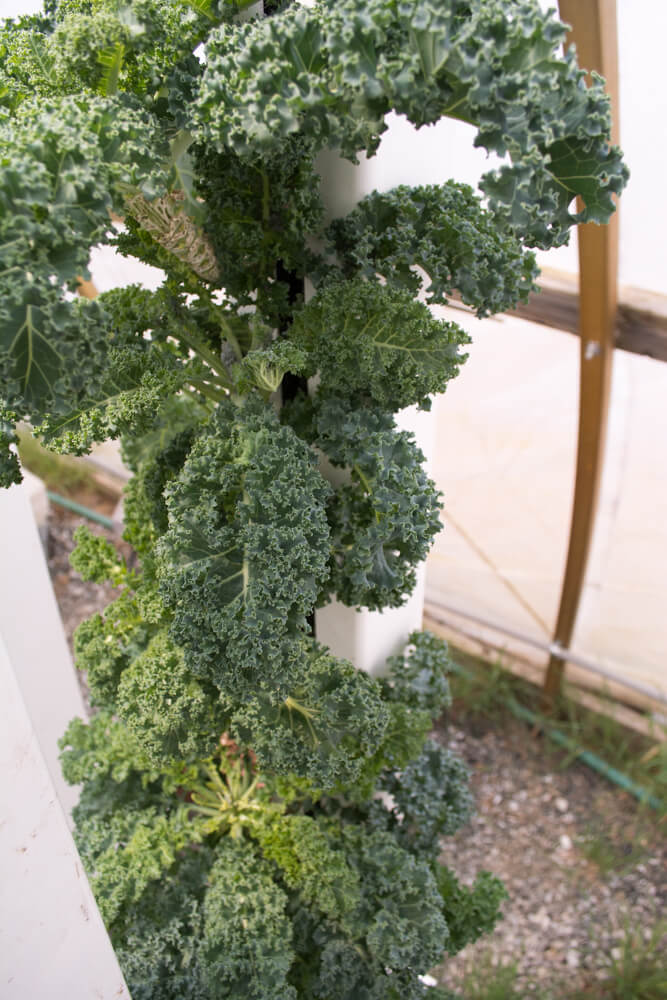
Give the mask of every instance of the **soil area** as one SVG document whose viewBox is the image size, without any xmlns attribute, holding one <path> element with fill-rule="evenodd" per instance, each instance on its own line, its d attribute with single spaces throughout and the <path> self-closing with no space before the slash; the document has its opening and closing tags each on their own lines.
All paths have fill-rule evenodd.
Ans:
<svg viewBox="0 0 667 1000">
<path fill-rule="evenodd" d="M 563 767 L 563 753 L 552 751 L 522 723 L 514 721 L 457 724 L 456 719 L 438 735 L 463 757 L 470 769 L 477 810 L 470 823 L 443 844 L 441 859 L 469 884 L 481 868 L 501 877 L 509 896 L 495 931 L 474 943 L 442 967 L 440 981 L 454 988 L 460 984 L 465 972 L 479 965 L 516 963 L 518 996 L 567 998 L 575 990 L 588 990 L 607 977 L 610 966 L 623 959 L 623 941 L 630 935 L 648 942 L 658 923 L 667 931 L 667 845 L 664 827 L 649 807 L 640 808 L 635 800 L 580 763 Z"/>
<path fill-rule="evenodd" d="M 465 882 L 472 882 L 478 870 L 487 869 L 502 879 L 510 896 L 503 909 L 504 917 L 492 934 L 474 943 L 436 972 L 441 983 L 460 989 L 466 972 L 485 963 L 516 964 L 519 973 L 513 996 L 567 998 L 575 989 L 590 990 L 590 996 L 605 996 L 593 988 L 623 954 L 623 943 L 629 934 L 649 939 L 657 924 L 664 930 L 667 901 L 667 846 L 664 827 L 648 807 L 640 809 L 634 799 L 576 762 L 565 767 L 562 753 L 553 752 L 523 724 L 503 718 L 482 723 L 455 715 L 438 730 L 437 737 L 461 755 L 470 768 L 477 809 L 472 821 L 454 837 L 443 842 L 442 858 Z M 104 607 L 113 596 L 113 589 L 84 583 L 68 566 L 73 533 L 81 518 L 53 507 L 48 540 L 49 567 L 69 642 L 79 621 Z M 92 530 L 111 536 L 93 525 Z"/>
</svg>

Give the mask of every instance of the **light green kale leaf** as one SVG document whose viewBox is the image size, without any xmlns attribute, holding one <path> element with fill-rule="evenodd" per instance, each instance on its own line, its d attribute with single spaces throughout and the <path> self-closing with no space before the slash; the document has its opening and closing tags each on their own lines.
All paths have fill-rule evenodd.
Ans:
<svg viewBox="0 0 667 1000">
<path fill-rule="evenodd" d="M 89 527 L 81 525 L 74 532 L 73 539 L 76 544 L 70 556 L 70 565 L 85 580 L 100 584 L 110 581 L 114 587 L 133 584 L 136 576 L 127 566 L 126 562 L 111 542 L 99 535 L 93 534 Z"/>
<path fill-rule="evenodd" d="M 48 95 L 54 90 L 52 59 L 47 50 L 50 35 L 54 27 L 53 17 L 34 15 L 4 20 L 0 24 L 0 119 L 9 117 L 26 98 L 37 93 Z"/>
<path fill-rule="evenodd" d="M 286 138 L 298 132 L 317 147 L 340 144 L 352 158 L 358 149 L 377 147 L 377 137 L 384 129 L 382 100 L 377 102 L 378 110 L 373 112 L 362 99 L 354 102 L 349 90 L 342 91 L 329 55 L 330 37 L 334 16 L 322 5 L 313 11 L 294 5 L 270 18 L 232 27 L 224 25 L 212 31 L 206 45 L 206 69 L 202 78 L 195 113 L 195 133 L 221 151 L 226 148 L 242 156 L 263 156 L 276 153 Z M 368 18 L 369 35 L 376 25 Z"/>
<path fill-rule="evenodd" d="M 80 718 L 73 719 L 59 742 L 61 764 L 65 780 L 72 785 L 108 778 L 115 783 L 124 783 L 133 772 L 150 772 L 150 767 L 148 759 L 138 744 L 123 725 L 114 718 L 111 712 L 103 710 L 97 713 L 85 724 Z"/>
<path fill-rule="evenodd" d="M 151 763 L 157 767 L 179 760 L 196 760 L 210 756 L 218 746 L 220 737 L 227 721 L 214 688 L 199 681 L 185 666 L 182 650 L 173 645 L 165 630 L 157 633 L 146 647 L 121 674 L 116 696 L 116 711 Z"/>
<path fill-rule="evenodd" d="M 288 912 L 288 896 L 275 881 L 273 867 L 251 848 L 247 841 L 236 842 L 228 837 L 219 844 L 208 878 L 209 887 L 203 901 L 204 924 L 198 951 L 208 998 L 215 1000 L 297 1000 L 296 992 L 286 979 L 294 957 L 292 943 L 293 931 Z"/>
<path fill-rule="evenodd" d="M 152 807 L 137 809 L 130 806 L 106 816 L 94 815 L 82 820 L 76 828 L 75 839 L 103 919 L 109 924 L 122 917 L 123 913 L 141 898 L 142 894 L 151 883 L 162 878 L 177 859 L 179 853 L 196 839 L 196 831 L 188 820 L 188 806 L 175 803 L 171 812 L 165 814 Z"/>
<path fill-rule="evenodd" d="M 107 606 L 103 615 L 96 614 L 81 623 L 76 629 L 74 639 L 75 661 L 78 669 L 85 672 L 92 703 L 104 707 L 114 707 L 121 674 L 145 648 L 159 626 L 143 619 L 135 591 L 124 589 L 119 596 Z"/>
<path fill-rule="evenodd" d="M 336 830 L 329 831 L 311 815 L 287 815 L 272 816 L 253 833 L 262 849 L 263 856 L 280 868 L 282 877 L 290 888 L 297 891 L 304 902 L 320 911 L 335 922 L 340 922 L 359 905 L 359 881 L 357 872 L 348 865 L 344 853 L 337 844 Z"/>
<path fill-rule="evenodd" d="M 280 387 L 284 375 L 288 372 L 297 375 L 303 374 L 307 367 L 308 360 L 306 352 L 290 340 L 272 341 L 267 347 L 250 351 L 235 368 L 236 383 L 239 391 L 245 394 L 255 387 L 268 396 L 273 393 Z"/>
<path fill-rule="evenodd" d="M 156 412 L 164 400 L 178 391 L 188 379 L 188 371 L 170 351 L 138 339 L 122 344 L 111 338 L 105 360 L 105 370 L 93 387 L 94 391 L 85 394 L 78 406 L 60 415 L 48 417 L 38 428 L 38 432 L 50 449 L 81 455 L 88 453 L 95 442 L 118 438 L 122 435 L 139 434 L 153 425 Z"/>
<path fill-rule="evenodd" d="M 115 0 L 76 3 L 66 1 L 50 5 L 53 17 L 20 18 L 17 22 L 8 22 L 0 33 L 0 51 L 4 50 L 4 64 L 0 79 L 8 91 L 4 103 L 11 110 L 36 93 L 42 95 L 88 93 L 107 95 L 126 90 L 146 99 L 156 100 L 174 68 L 186 64 L 192 73 L 200 66 L 192 54 L 212 26 L 234 15 L 236 4 L 191 3 L 186 0 L 138 0 L 121 5 Z"/>
</svg>

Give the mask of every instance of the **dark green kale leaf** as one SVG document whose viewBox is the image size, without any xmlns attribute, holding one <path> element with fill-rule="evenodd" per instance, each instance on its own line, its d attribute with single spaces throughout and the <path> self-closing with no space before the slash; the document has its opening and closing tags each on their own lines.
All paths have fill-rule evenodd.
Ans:
<svg viewBox="0 0 667 1000">
<path fill-rule="evenodd" d="M 256 398 L 249 397 L 241 408 L 223 401 L 193 448 L 180 474 L 167 489 L 169 529 L 159 542 L 159 574 L 161 595 L 173 613 L 172 638 L 184 649 L 187 666 L 200 676 L 209 679 L 235 700 L 268 693 L 276 705 L 289 695 L 295 677 L 300 677 L 305 654 L 302 641 L 308 630 L 307 620 L 326 575 L 329 546 L 325 507 L 329 489 L 315 467 L 315 456 L 289 427 L 281 427 L 273 411 Z"/>
<path fill-rule="evenodd" d="M 362 899 L 356 911 L 343 925 L 347 933 L 363 942 L 375 962 L 386 968 L 426 971 L 438 962 L 449 936 L 448 928 L 441 911 L 442 903 L 435 879 L 428 865 L 398 845 L 390 834 L 380 831 L 370 832 L 351 823 L 342 829 L 343 839 L 349 863 L 358 869 Z"/>
<path fill-rule="evenodd" d="M 197 435 L 197 428 L 193 426 L 185 426 L 178 430 L 179 424 L 172 428 L 174 432 L 165 445 L 144 461 L 138 474 L 143 491 L 150 506 L 150 516 L 156 531 L 160 536 L 168 530 L 168 514 L 164 494 L 166 486 L 181 471 Z"/>
<path fill-rule="evenodd" d="M 207 995 L 198 956 L 198 944 L 203 934 L 202 904 L 213 855 L 210 849 L 200 847 L 183 853 L 171 869 L 168 878 L 156 883 L 132 907 L 123 921 L 112 927 L 112 940 L 124 975 L 134 1000 L 200 1000 Z"/>
<path fill-rule="evenodd" d="M 70 304 L 63 301 L 59 289 L 34 285 L 8 289 L 0 305 L 0 385 L 5 405 L 23 416 L 32 416 L 38 420 L 49 413 L 62 414 L 86 399 L 91 387 L 103 380 L 106 373 L 107 354 L 103 338 L 106 324 L 105 312 L 97 303 L 82 299 Z M 0 287 L 4 280 L 0 274 Z"/>
<path fill-rule="evenodd" d="M 305 235 L 322 230 L 323 209 L 318 184 L 314 183 L 313 154 L 308 144 L 298 138 L 288 140 L 280 149 L 279 155 L 249 163 L 231 151 L 223 149 L 216 152 L 209 143 L 195 146 L 193 152 L 196 174 L 196 189 L 206 202 L 205 229 L 214 249 L 221 273 L 221 281 L 228 295 L 240 305 L 251 304 L 273 326 L 280 326 L 282 318 L 291 313 L 288 286 L 276 277 L 276 261 L 280 261 L 282 269 L 302 278 L 319 266 L 319 256 L 308 246 Z"/>
<path fill-rule="evenodd" d="M 451 695 L 447 676 L 451 668 L 451 661 L 448 655 L 447 643 L 426 630 L 410 633 L 407 649 L 404 654 L 390 657 L 387 661 L 388 674 L 380 680 L 384 697 L 414 708 L 427 711 L 434 720 L 451 704 Z"/>
<path fill-rule="evenodd" d="M 15 448 L 18 443 L 18 437 L 15 426 L 17 418 L 15 414 L 0 405 L 0 489 L 22 482 L 22 474 Z"/>
<path fill-rule="evenodd" d="M 295 975 L 301 972 L 299 998 L 305 1000 L 329 1000 L 334 997 L 338 1000 L 426 1000 L 456 1000 L 446 997 L 422 984 L 417 973 L 411 970 L 385 968 L 377 961 L 364 954 L 364 949 L 356 943 L 337 935 L 335 927 L 330 926 L 318 926 L 313 936 L 303 939 L 299 963 L 295 968 Z M 311 967 L 304 973 L 303 967 L 307 961 Z"/>
<path fill-rule="evenodd" d="M 480 185 L 498 222 L 509 226 L 526 245 L 547 248 L 567 242 L 571 226 L 582 221 L 607 222 L 615 207 L 613 198 L 627 183 L 628 173 L 618 148 L 610 146 L 609 99 L 597 74 L 588 87 L 573 48 L 561 52 L 567 29 L 549 12 L 543 12 L 537 0 L 471 0 L 461 18 L 459 3 L 440 4 L 429 0 L 407 0 L 399 9 L 406 46 L 383 62 L 383 78 L 390 85 L 389 99 L 396 112 L 405 114 L 418 126 L 448 115 L 472 123 L 479 129 L 475 144 L 503 156 L 508 153 L 513 164 L 485 174 Z M 579 194 L 585 206 L 580 213 L 570 213 L 570 205 Z"/>
<path fill-rule="evenodd" d="M 371 406 L 392 413 L 413 404 L 430 408 L 429 395 L 444 391 L 449 380 L 456 376 L 467 356 L 460 353 L 460 345 L 470 343 L 470 338 L 458 325 L 435 318 L 424 304 L 415 300 L 411 292 L 360 279 L 328 284 L 297 314 L 289 333 L 290 339 L 309 354 L 309 373 L 319 372 L 323 392 L 361 403 L 368 402 Z"/>
<path fill-rule="evenodd" d="M 110 225 L 109 210 L 122 211 L 125 189 L 138 187 L 148 199 L 160 193 L 167 180 L 166 157 L 169 151 L 157 120 L 131 99 L 55 97 L 47 101 L 34 100 L 23 104 L 15 119 L 0 126 L 3 154 L 0 164 L 0 260 L 4 266 L 22 267 L 48 281 L 53 274 L 59 282 L 72 281 L 79 275 L 86 276 L 90 246 L 105 241 Z"/>
<path fill-rule="evenodd" d="M 337 923 L 318 917 L 315 911 L 302 907 L 294 912 L 295 944 L 298 957 L 290 977 L 297 987 L 299 997 L 310 1000 L 416 1000 L 429 996 L 439 996 L 420 982 L 419 976 L 434 964 L 433 955 L 441 953 L 448 938 L 448 929 L 440 911 L 442 905 L 430 867 L 400 848 L 388 833 L 373 831 L 359 821 L 346 823 L 341 830 L 336 823 L 330 826 L 331 835 L 339 842 L 350 866 L 358 872 L 361 892 L 360 905 Z"/>
<path fill-rule="evenodd" d="M 396 431 L 392 416 L 372 410 L 353 409 L 341 399 L 323 397 L 310 408 L 299 405 L 287 411 L 286 419 L 295 418 L 297 425 L 334 465 L 349 468 L 349 480 L 336 490 L 328 505 L 331 540 L 330 574 L 322 601 L 332 591 L 345 605 L 377 608 L 401 606 L 415 585 L 415 567 L 425 558 L 433 538 L 440 529 L 440 495 L 423 470 L 424 456 L 416 446 L 412 433 Z"/>
<path fill-rule="evenodd" d="M 336 784 L 353 784 L 382 741 L 390 716 L 382 700 L 378 683 L 347 661 L 335 657 L 325 648 L 310 640 L 303 640 L 298 675 L 293 668 L 290 690 L 281 701 L 273 692 L 250 691 L 238 702 L 224 693 L 220 696 L 230 717 L 229 730 L 238 741 L 252 748 L 261 767 L 281 775 L 295 774 L 308 779 L 319 787 L 329 788 Z"/>
<path fill-rule="evenodd" d="M 520 301 L 526 301 L 534 286 L 537 270 L 534 254 L 524 251 L 515 236 L 498 230 L 497 221 L 481 204 L 470 186 L 449 181 L 441 185 L 410 187 L 403 185 L 383 193 L 375 191 L 365 197 L 346 217 L 333 221 L 328 230 L 330 249 L 338 254 L 346 277 L 362 276 L 372 280 L 379 273 L 391 286 L 407 290 L 416 295 L 424 286 L 428 303 L 446 304 L 448 296 L 456 289 L 465 303 L 474 307 L 479 317 L 513 308 Z M 426 281 L 416 269 L 416 265 L 426 273 Z"/>
<path fill-rule="evenodd" d="M 430 739 L 425 745 L 420 756 L 405 766 L 400 773 L 392 772 L 384 774 L 379 786 L 392 797 L 395 804 L 391 811 L 390 826 L 400 843 L 409 849 L 437 854 L 439 847 L 439 837 L 451 835 L 469 820 L 474 802 L 468 787 L 468 771 L 461 759 Z"/>
<path fill-rule="evenodd" d="M 211 414 L 209 408 L 190 394 L 167 397 L 154 414 L 150 428 L 140 435 L 124 436 L 121 442 L 121 452 L 124 462 L 135 474 L 125 487 L 123 504 L 124 524 L 124 537 L 132 546 L 141 559 L 144 577 L 155 579 L 156 546 L 158 538 L 168 529 L 168 516 L 164 495 L 167 485 L 180 473 L 194 441 Z"/>
<path fill-rule="evenodd" d="M 450 936 L 445 946 L 448 954 L 455 954 L 472 941 L 487 933 L 491 932 L 500 918 L 500 904 L 509 897 L 499 879 L 485 871 L 480 872 L 471 887 L 463 886 L 446 866 L 435 865 L 435 877 L 442 900 L 442 911 L 450 931 Z"/>
<path fill-rule="evenodd" d="M 153 196 L 167 178 L 160 164 L 160 140 L 155 121 L 142 109 L 123 102 L 100 99 L 55 98 L 47 102 L 25 101 L 14 119 L 0 125 L 0 140 L 3 150 L 0 168 L 0 395 L 6 407 L 35 422 L 64 416 L 105 398 L 111 378 L 109 369 L 122 359 L 108 353 L 113 345 L 111 318 L 101 303 L 83 300 L 69 301 L 64 286 L 73 286 L 78 276 L 86 276 L 90 246 L 107 240 L 110 209 L 121 206 L 123 185 L 139 185 L 147 196 Z M 152 371 L 152 386 L 154 399 L 159 372 Z"/>
</svg>

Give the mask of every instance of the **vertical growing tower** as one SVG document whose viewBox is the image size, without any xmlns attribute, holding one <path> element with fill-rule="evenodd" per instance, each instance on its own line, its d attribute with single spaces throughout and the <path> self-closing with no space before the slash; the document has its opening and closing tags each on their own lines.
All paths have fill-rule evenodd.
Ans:
<svg viewBox="0 0 667 1000">
<path fill-rule="evenodd" d="M 463 766 L 427 734 L 448 700 L 446 649 L 429 634 L 413 634 L 405 655 L 390 659 L 385 678 L 371 678 L 318 643 L 311 627 L 313 610 L 335 596 L 350 607 L 382 609 L 403 603 L 439 524 L 439 499 L 412 436 L 395 428 L 394 413 L 411 403 L 425 407 L 459 370 L 467 334 L 428 311 L 454 290 L 483 317 L 528 297 L 537 271 L 530 247 L 559 246 L 577 221 L 606 222 L 627 176 L 618 149 L 609 146 L 609 107 L 599 79 L 588 88 L 572 54 L 559 54 L 565 28 L 533 0 L 322 0 L 311 9 L 292 2 L 266 3 L 263 14 L 245 19 L 241 0 L 60 0 L 39 16 L 5 24 L 0 32 L 0 440 L 3 484 L 20 476 L 11 446 L 15 421 L 29 419 L 49 448 L 83 454 L 97 441 L 120 436 L 132 477 L 125 500 L 126 534 L 139 559 L 128 566 L 108 544 L 83 531 L 73 561 L 83 576 L 121 588 L 113 604 L 78 628 L 75 648 L 97 710 L 88 724 L 75 719 L 62 742 L 67 779 L 85 785 L 76 814 L 78 844 L 134 998 L 250 998 L 254 1000 L 407 1000 L 432 992 L 419 975 L 493 925 L 503 889 L 485 873 L 468 889 L 437 862 L 438 840 L 464 822 L 471 806 Z M 348 215 L 324 226 L 315 155 L 328 146 L 350 159 L 377 150 L 391 109 L 421 128 L 449 115 L 477 127 L 475 143 L 508 159 L 481 181 L 481 194 L 454 182 L 368 194 Z M 162 269 L 165 280 L 155 292 L 129 285 L 88 301 L 71 295 L 87 268 L 91 246 L 104 242 Z M 324 458 L 347 472 L 342 485 L 332 486 L 319 470 Z M 307 275 L 316 289 L 307 305 L 297 289 Z"/>
</svg>

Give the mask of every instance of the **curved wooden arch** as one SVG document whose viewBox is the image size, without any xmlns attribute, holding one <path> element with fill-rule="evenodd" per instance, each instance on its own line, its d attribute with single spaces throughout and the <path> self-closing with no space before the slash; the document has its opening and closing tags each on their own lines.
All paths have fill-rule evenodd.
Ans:
<svg viewBox="0 0 667 1000">
<path fill-rule="evenodd" d="M 579 294 L 580 384 L 578 445 L 573 507 L 567 559 L 552 650 L 545 679 L 544 692 L 548 707 L 552 706 L 561 686 L 582 593 L 597 509 L 607 431 L 617 303 L 618 243 L 618 211 L 607 227 L 588 224 L 579 226 Z M 561 18 L 572 26 L 569 44 L 576 44 L 580 65 L 604 75 L 613 108 L 612 142 L 619 143 L 618 37 L 615 0 L 559 0 Z"/>
</svg>

